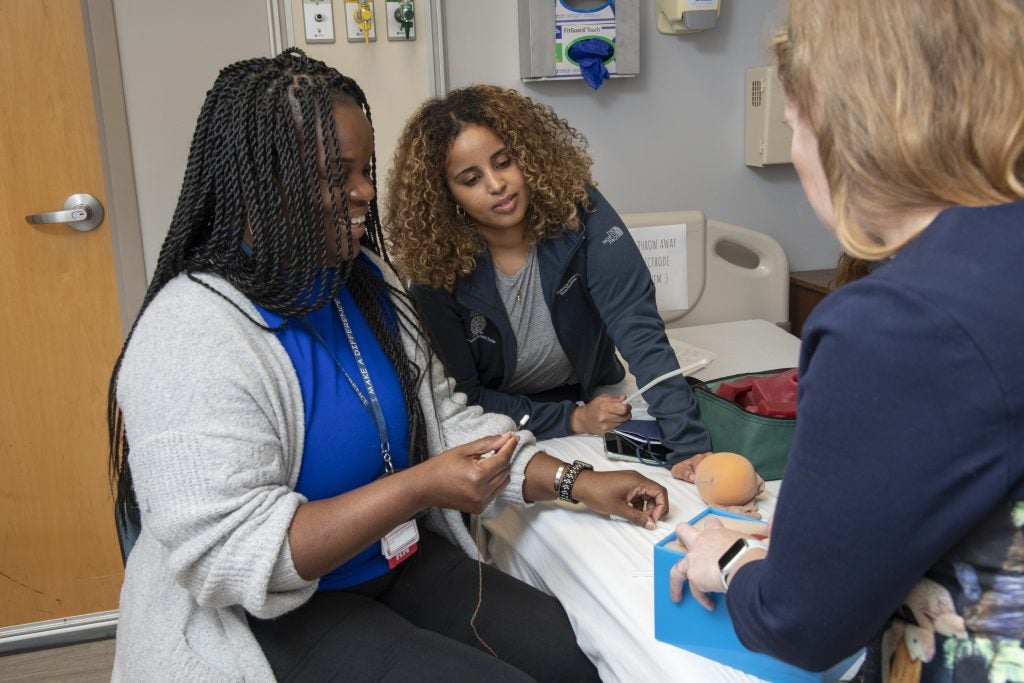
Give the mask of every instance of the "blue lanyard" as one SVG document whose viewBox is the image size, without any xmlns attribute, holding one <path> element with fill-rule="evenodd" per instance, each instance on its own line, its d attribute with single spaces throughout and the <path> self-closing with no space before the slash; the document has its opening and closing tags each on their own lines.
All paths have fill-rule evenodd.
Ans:
<svg viewBox="0 0 1024 683">
<path fill-rule="evenodd" d="M 361 353 L 344 310 L 338 298 L 334 298 L 334 304 L 344 329 L 360 374 L 363 385 L 366 391 L 365 395 L 344 368 L 330 347 L 320 334 L 306 318 L 300 318 L 301 323 L 329 353 L 337 368 L 344 376 L 373 420 L 379 435 L 381 452 L 384 463 L 385 476 L 394 473 L 390 444 L 385 417 L 376 394 L 370 373 Z"/>
</svg>

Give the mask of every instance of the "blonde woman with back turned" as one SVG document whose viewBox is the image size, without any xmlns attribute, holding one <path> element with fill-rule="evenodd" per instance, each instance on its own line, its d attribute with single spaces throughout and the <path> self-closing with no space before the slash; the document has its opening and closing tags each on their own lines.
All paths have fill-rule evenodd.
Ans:
<svg viewBox="0 0 1024 683">
<path fill-rule="evenodd" d="M 710 603 L 709 593 L 729 590 L 728 608 L 740 639 L 749 648 L 819 671 L 868 645 L 863 680 L 937 681 L 1024 680 L 1024 352 L 1024 275 L 1024 4 L 1019 0 L 860 0 L 790 0 L 788 23 L 773 43 L 788 101 L 786 118 L 793 131 L 792 159 L 816 214 L 851 256 L 883 264 L 828 296 L 809 318 L 801 347 L 799 420 L 767 551 L 751 547 L 723 573 L 720 560 L 744 545 L 739 535 L 717 526 L 698 531 L 684 524 L 676 530 L 691 552 L 671 570 L 672 597 Z"/>
</svg>

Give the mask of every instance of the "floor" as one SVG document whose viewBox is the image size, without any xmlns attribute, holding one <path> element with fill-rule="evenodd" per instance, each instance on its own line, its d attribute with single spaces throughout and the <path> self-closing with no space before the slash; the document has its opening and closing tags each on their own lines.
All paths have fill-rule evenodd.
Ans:
<svg viewBox="0 0 1024 683">
<path fill-rule="evenodd" d="M 114 639 L 109 639 L 62 647 L 0 656 L 0 683 L 22 682 L 105 683 L 110 680 L 114 655 Z"/>
</svg>

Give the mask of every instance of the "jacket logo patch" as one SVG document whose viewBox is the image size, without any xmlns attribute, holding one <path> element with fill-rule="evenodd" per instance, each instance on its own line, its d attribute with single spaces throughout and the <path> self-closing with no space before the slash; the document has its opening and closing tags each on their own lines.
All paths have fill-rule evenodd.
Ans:
<svg viewBox="0 0 1024 683">
<path fill-rule="evenodd" d="M 470 330 L 471 336 L 467 341 L 469 344 L 481 339 L 494 344 L 495 340 L 483 334 L 487 324 L 486 318 L 480 312 L 472 311 L 470 318 Z"/>
<path fill-rule="evenodd" d="M 563 286 L 556 291 L 559 296 L 564 296 L 568 292 L 581 276 L 580 273 L 574 273 L 569 279 Z"/>
<path fill-rule="evenodd" d="M 609 229 L 601 244 L 612 244 L 623 236 L 624 232 L 622 228 L 618 226 L 614 226 Z"/>
</svg>

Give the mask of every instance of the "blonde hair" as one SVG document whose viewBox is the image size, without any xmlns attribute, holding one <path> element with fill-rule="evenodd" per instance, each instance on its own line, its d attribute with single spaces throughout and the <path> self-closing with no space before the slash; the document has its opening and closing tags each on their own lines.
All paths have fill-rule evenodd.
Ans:
<svg viewBox="0 0 1024 683">
<path fill-rule="evenodd" d="M 947 0 L 941 3 L 916 0 L 790 0 L 788 25 L 774 38 L 773 47 L 786 93 L 818 137 L 821 160 L 830 188 L 838 237 L 845 250 L 855 257 L 876 260 L 895 253 L 903 244 L 883 245 L 876 235 L 885 230 L 887 218 L 895 211 L 1006 203 L 1024 197 L 1024 4 L 1021 0 Z"/>
<path fill-rule="evenodd" d="M 397 143 L 394 162 L 388 175 L 384 222 L 388 247 L 403 275 L 415 283 L 451 289 L 456 279 L 472 273 L 485 244 L 470 221 L 458 212 L 447 183 L 446 163 L 453 141 L 467 126 L 480 125 L 489 128 L 500 138 L 523 173 L 531 194 L 527 214 L 527 240 L 533 241 L 581 226 L 576 207 L 589 205 L 587 190 L 593 183 L 590 169 L 592 164 L 584 137 L 550 108 L 514 91 L 488 85 L 477 85 L 451 91 L 446 97 L 427 101 L 412 115 Z"/>
</svg>

